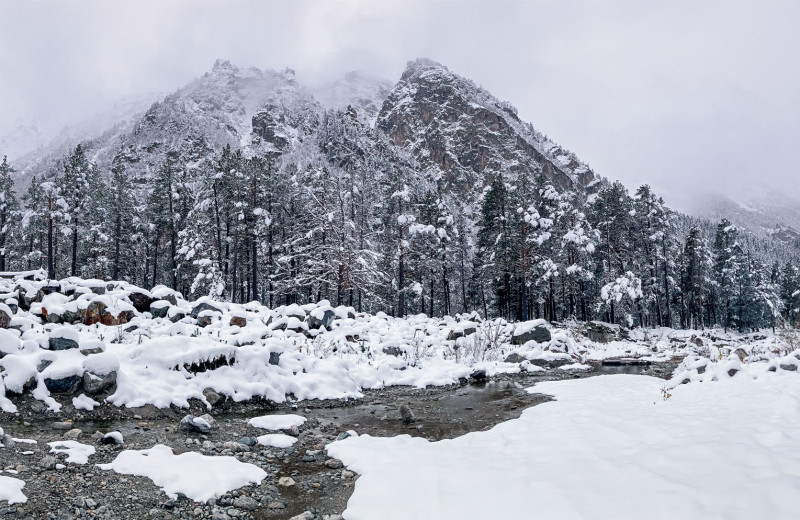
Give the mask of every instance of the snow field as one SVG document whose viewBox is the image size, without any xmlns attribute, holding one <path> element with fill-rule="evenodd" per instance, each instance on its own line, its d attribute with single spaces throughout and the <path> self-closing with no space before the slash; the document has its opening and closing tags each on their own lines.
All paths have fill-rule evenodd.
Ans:
<svg viewBox="0 0 800 520">
<path fill-rule="evenodd" d="M 529 391 L 553 395 L 556 400 L 526 410 L 519 419 L 503 423 L 490 430 L 436 443 L 407 436 L 377 439 L 367 435 L 340 440 L 328 446 L 328 455 L 341 459 L 347 467 L 361 474 L 344 515 L 348 520 L 384 519 L 393 520 L 457 518 L 466 519 L 501 518 L 511 520 L 535 518 L 567 520 L 616 519 L 705 519 L 709 518 L 790 520 L 798 517 L 797 500 L 800 481 L 800 378 L 785 372 L 759 378 L 733 377 L 710 384 L 679 385 L 665 400 L 664 381 L 646 376 L 610 375 L 577 380 L 538 383 Z"/>
</svg>

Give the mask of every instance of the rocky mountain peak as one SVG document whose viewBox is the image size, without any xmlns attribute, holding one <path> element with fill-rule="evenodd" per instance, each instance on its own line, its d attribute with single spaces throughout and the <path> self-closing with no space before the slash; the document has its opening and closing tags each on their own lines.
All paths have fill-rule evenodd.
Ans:
<svg viewBox="0 0 800 520">
<path fill-rule="evenodd" d="M 543 174 L 561 189 L 584 190 L 594 179 L 594 174 L 576 158 L 520 120 L 514 107 L 499 100 L 473 82 L 450 71 L 447 67 L 427 58 L 422 58 L 409 62 L 399 81 L 389 94 L 378 116 L 377 126 L 386 133 L 393 143 L 411 153 L 425 170 L 438 171 L 449 186 L 457 186 L 464 190 L 484 186 L 500 173 L 513 176 Z"/>
<path fill-rule="evenodd" d="M 442 64 L 429 58 L 422 57 L 407 62 L 406 68 L 401 76 L 401 81 L 406 81 L 415 76 L 419 76 L 426 72 L 443 73 L 449 72 L 448 68 Z"/>
</svg>

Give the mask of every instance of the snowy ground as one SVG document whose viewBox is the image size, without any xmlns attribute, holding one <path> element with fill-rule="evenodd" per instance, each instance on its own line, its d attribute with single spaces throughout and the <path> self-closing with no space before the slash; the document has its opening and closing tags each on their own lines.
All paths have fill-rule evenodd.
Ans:
<svg viewBox="0 0 800 520">
<path fill-rule="evenodd" d="M 434 443 L 402 435 L 394 438 L 352 437 L 329 445 L 327 452 L 361 475 L 344 515 L 347 520 L 398 520 L 451 518 L 468 519 L 644 519 L 797 519 L 799 513 L 797 498 L 800 494 L 800 378 L 794 374 L 778 373 L 755 379 L 747 374 L 716 382 L 681 385 L 665 397 L 663 380 L 642 376 L 612 375 L 577 380 L 539 383 L 529 391 L 550 394 L 558 400 L 527 409 L 520 419 L 505 422 L 490 430 Z"/>
<path fill-rule="evenodd" d="M 207 300 L 189 301 L 162 285 L 149 292 L 126 283 L 72 278 L 56 282 L 0 278 L 0 312 L 10 318 L 7 330 L 0 329 L 0 409 L 15 413 L 14 394 L 28 393 L 57 412 L 64 403 L 52 397 L 55 393 L 68 394 L 75 408 L 90 410 L 101 405 L 136 407 L 146 405 L 187 407 L 192 398 L 207 404 L 207 390 L 239 402 L 259 396 L 279 403 L 286 400 L 356 398 L 365 390 L 400 385 L 420 387 L 453 384 L 481 369 L 488 375 L 542 370 L 546 368 L 585 369 L 588 363 L 616 357 L 633 357 L 662 362 L 676 356 L 728 356 L 739 347 L 747 355 L 772 352 L 777 344 L 774 335 L 741 336 L 714 331 L 634 330 L 624 339 L 613 326 L 601 343 L 589 339 L 588 326 L 577 323 L 554 327 L 541 320 L 514 324 L 501 320 L 483 321 L 476 315 L 436 318 L 420 315 L 397 319 L 381 313 L 370 315 L 345 306 L 333 307 L 327 302 L 269 308 L 255 302 L 241 305 Z"/>
<path fill-rule="evenodd" d="M 604 323 L 551 325 L 541 320 L 515 324 L 468 315 L 440 318 L 372 315 L 326 302 L 268 308 L 256 302 L 240 305 L 202 299 L 191 302 L 163 286 L 146 291 L 126 283 L 71 278 L 57 282 L 0 278 L 0 425 L 20 422 L 17 404 L 26 402 L 25 414 L 80 416 L 81 411 L 145 407 L 203 407 L 216 412 L 218 403 L 242 403 L 258 397 L 290 406 L 302 400 L 360 398 L 365 391 L 404 385 L 421 388 L 484 380 L 503 373 L 564 377 L 596 369 L 601 362 L 681 362 L 669 381 L 643 376 L 604 376 L 537 384 L 530 390 L 557 398 L 489 431 L 438 442 L 404 436 L 377 439 L 364 434 L 327 445 L 328 453 L 361 475 L 344 519 L 538 518 L 798 518 L 794 499 L 800 491 L 800 343 L 794 335 L 758 333 L 742 335 L 719 330 L 687 331 L 664 329 L 624 331 Z M 124 451 L 101 468 L 148 478 L 170 496 L 180 493 L 200 502 L 264 480 L 263 468 L 233 458 L 239 448 L 215 447 L 223 456 L 206 456 L 153 443 Z M 306 419 L 299 415 L 252 417 L 247 426 L 261 431 L 247 449 L 293 451 Z M 46 444 L 66 465 L 94 465 L 95 447 L 66 437 Z M 0 476 L 0 502 L 25 502 L 25 482 L 11 467 Z M 0 442 L 24 446 L 0 431 Z"/>
</svg>

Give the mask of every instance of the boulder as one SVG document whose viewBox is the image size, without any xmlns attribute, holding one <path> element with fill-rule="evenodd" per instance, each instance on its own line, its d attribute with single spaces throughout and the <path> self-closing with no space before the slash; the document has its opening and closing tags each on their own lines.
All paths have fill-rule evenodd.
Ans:
<svg viewBox="0 0 800 520">
<path fill-rule="evenodd" d="M 180 321 L 186 317 L 186 314 L 177 307 L 172 307 L 168 309 L 167 317 L 171 322 L 176 323 Z"/>
<path fill-rule="evenodd" d="M 74 329 L 66 328 L 60 328 L 51 332 L 49 339 L 49 350 L 60 350 L 75 349 L 79 348 L 79 334 Z"/>
<path fill-rule="evenodd" d="M 52 393 L 62 393 L 73 394 L 79 390 L 82 380 L 82 376 L 78 375 L 71 375 L 62 377 L 46 378 L 43 380 L 48 391 Z"/>
<path fill-rule="evenodd" d="M 101 322 L 101 315 L 105 312 L 106 306 L 103 302 L 99 301 L 91 301 L 87 307 L 82 314 L 82 322 L 86 325 L 92 325 Z"/>
<path fill-rule="evenodd" d="M 0 328 L 4 329 L 8 329 L 10 324 L 13 313 L 9 306 L 5 304 L 0 304 Z"/>
<path fill-rule="evenodd" d="M 99 375 L 89 372 L 85 372 L 83 375 L 83 387 L 85 392 L 92 395 L 101 393 L 113 387 L 116 383 L 117 377 L 117 371 L 113 371 L 104 375 Z"/>
<path fill-rule="evenodd" d="M 206 434 L 210 433 L 216 426 L 216 421 L 208 413 L 198 417 L 188 414 L 182 418 L 179 425 L 180 429 L 185 431 Z"/>
<path fill-rule="evenodd" d="M 515 329 L 512 338 L 512 344 L 517 345 L 523 345 L 529 341 L 533 341 L 537 343 L 544 343 L 551 340 L 551 334 L 549 329 L 544 324 L 544 320 L 534 320 L 536 321 L 520 323 Z"/>
<path fill-rule="evenodd" d="M 515 352 L 510 354 L 506 357 L 504 361 L 507 363 L 519 363 L 523 362 L 527 359 L 526 358 Z"/>
<path fill-rule="evenodd" d="M 74 324 L 82 322 L 83 317 L 82 312 L 74 308 L 65 308 L 61 316 L 61 322 L 67 324 Z"/>
<path fill-rule="evenodd" d="M 270 365 L 279 365 L 281 353 L 277 352 L 270 352 L 270 354 L 268 362 Z"/>
<path fill-rule="evenodd" d="M 620 325 L 597 321 L 587 322 L 584 328 L 584 334 L 592 341 L 600 343 L 607 343 L 615 340 L 622 339 L 623 336 Z"/>
<path fill-rule="evenodd" d="M 308 321 L 309 328 L 314 329 L 318 329 L 323 328 L 328 330 L 330 329 L 336 314 L 333 309 L 329 308 L 322 309 L 321 307 L 313 311 L 309 314 Z"/>
<path fill-rule="evenodd" d="M 486 382 L 488 378 L 487 372 L 483 369 L 480 369 L 473 371 L 469 378 L 474 382 Z"/>
<path fill-rule="evenodd" d="M 206 310 L 201 312 L 197 318 L 197 325 L 200 327 L 204 327 L 208 326 L 212 324 L 214 320 L 215 312 L 210 310 Z"/>
<path fill-rule="evenodd" d="M 16 298 L 10 298 L 5 300 L 5 303 L 9 308 L 12 314 L 16 313 L 17 312 L 19 308 L 18 301 Z"/>
<path fill-rule="evenodd" d="M 120 366 L 118 358 L 112 353 L 104 353 L 106 352 L 87 356 L 84 360 L 82 365 L 84 370 L 83 379 L 83 383 L 85 391 L 90 394 L 98 394 L 107 390 L 114 386 L 117 380 L 117 372 Z"/>
<path fill-rule="evenodd" d="M 247 323 L 246 317 L 237 315 L 235 315 L 231 317 L 229 324 L 232 326 L 244 327 L 248 324 Z"/>
<path fill-rule="evenodd" d="M 112 326 L 120 325 L 128 323 L 135 316 L 132 310 L 123 310 L 115 314 L 109 311 L 106 311 L 102 313 L 100 321 L 103 325 Z"/>
<path fill-rule="evenodd" d="M 221 309 L 207 302 L 201 302 L 193 307 L 190 313 L 191 317 L 197 319 L 201 312 L 207 311 L 211 311 L 221 313 L 222 311 Z"/>
<path fill-rule="evenodd" d="M 158 300 L 151 303 L 150 308 L 150 312 L 153 318 L 166 318 L 172 304 L 169 301 L 165 300 Z"/>
<path fill-rule="evenodd" d="M 150 293 L 142 291 L 133 291 L 129 293 L 128 298 L 135 309 L 139 312 L 144 312 L 149 311 L 151 305 L 155 300 Z"/>
<path fill-rule="evenodd" d="M 224 399 L 224 398 L 211 388 L 207 388 L 203 390 L 203 394 L 205 398 L 211 406 L 214 406 Z"/>
</svg>

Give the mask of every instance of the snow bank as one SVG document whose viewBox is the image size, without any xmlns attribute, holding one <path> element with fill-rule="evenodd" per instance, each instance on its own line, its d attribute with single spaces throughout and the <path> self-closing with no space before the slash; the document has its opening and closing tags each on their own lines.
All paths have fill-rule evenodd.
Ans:
<svg viewBox="0 0 800 520">
<path fill-rule="evenodd" d="M 267 476 L 266 472 L 254 465 L 240 462 L 236 458 L 228 456 L 207 456 L 194 452 L 189 452 L 174 456 L 171 448 L 164 445 L 158 445 L 146 450 L 126 450 L 120 453 L 112 463 L 98 465 L 101 469 L 114 471 L 118 473 L 148 477 L 171 498 L 176 498 L 179 492 L 198 502 L 204 502 L 230 491 L 251 484 L 258 484 Z"/>
<path fill-rule="evenodd" d="M 800 485 L 800 449 L 796 432 L 800 430 L 800 378 L 771 375 L 758 379 L 734 377 L 713 385 L 681 385 L 666 401 L 662 396 L 663 380 L 642 376 L 618 375 L 537 384 L 530 391 L 553 395 L 558 400 L 527 409 L 519 419 L 505 422 L 486 432 L 471 433 L 457 439 L 433 442 L 407 436 L 377 438 L 364 435 L 329 444 L 328 455 L 341 459 L 351 469 L 361 474 L 344 515 L 348 520 L 388 520 L 457 518 L 464 519 L 502 518 L 509 520 L 536 518 L 588 520 L 597 519 L 744 519 L 763 518 L 791 520 L 797 517 L 796 495 Z M 398 499 L 398 489 L 409 499 Z"/>
</svg>

